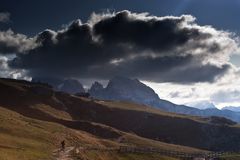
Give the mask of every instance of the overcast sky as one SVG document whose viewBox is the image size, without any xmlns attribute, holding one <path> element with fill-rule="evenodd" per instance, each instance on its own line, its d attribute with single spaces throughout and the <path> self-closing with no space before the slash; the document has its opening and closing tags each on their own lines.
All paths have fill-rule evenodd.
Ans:
<svg viewBox="0 0 240 160">
<path fill-rule="evenodd" d="M 104 0 L 100 2 L 96 0 L 70 0 L 44 0 L 40 1 L 24 0 L 1 0 L 0 11 L 0 77 L 6 77 L 31 79 L 31 77 L 76 78 L 82 80 L 85 84 L 89 80 L 98 80 L 105 81 L 117 75 L 133 78 L 137 78 L 151 87 L 159 94 L 160 98 L 166 99 L 178 104 L 188 104 L 194 102 L 211 102 L 220 108 L 226 106 L 240 106 L 240 52 L 239 48 L 240 24 L 239 18 L 240 12 L 240 0 L 234 0 L 161 0 Z"/>
</svg>

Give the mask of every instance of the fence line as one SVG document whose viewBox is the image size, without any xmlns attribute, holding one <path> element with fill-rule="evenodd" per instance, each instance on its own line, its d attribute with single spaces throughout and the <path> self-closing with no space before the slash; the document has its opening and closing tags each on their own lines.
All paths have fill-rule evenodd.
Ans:
<svg viewBox="0 0 240 160">
<path fill-rule="evenodd" d="M 236 154 L 236 152 L 217 152 L 203 153 L 197 152 L 199 153 L 188 153 L 176 151 L 167 150 L 151 147 L 133 147 L 121 146 L 119 147 L 106 148 L 100 147 L 80 147 L 77 149 L 86 151 L 93 150 L 107 152 L 116 151 L 120 153 L 154 153 L 166 156 L 178 158 L 185 159 L 201 158 L 209 159 L 213 158 L 217 158 L 221 156 L 226 155 Z"/>
</svg>

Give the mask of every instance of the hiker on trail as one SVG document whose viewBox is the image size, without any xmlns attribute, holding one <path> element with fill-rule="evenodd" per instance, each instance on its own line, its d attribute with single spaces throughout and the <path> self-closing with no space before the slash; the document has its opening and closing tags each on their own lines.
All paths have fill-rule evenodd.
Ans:
<svg viewBox="0 0 240 160">
<path fill-rule="evenodd" d="M 61 149 L 64 150 L 65 148 L 65 141 L 64 139 L 61 143 Z"/>
</svg>

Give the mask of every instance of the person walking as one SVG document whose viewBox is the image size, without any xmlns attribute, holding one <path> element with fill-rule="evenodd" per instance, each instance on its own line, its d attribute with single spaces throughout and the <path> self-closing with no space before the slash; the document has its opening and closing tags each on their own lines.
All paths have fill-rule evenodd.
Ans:
<svg viewBox="0 0 240 160">
<path fill-rule="evenodd" d="M 63 152 L 65 149 L 65 141 L 64 139 L 61 143 L 61 148 Z"/>
</svg>

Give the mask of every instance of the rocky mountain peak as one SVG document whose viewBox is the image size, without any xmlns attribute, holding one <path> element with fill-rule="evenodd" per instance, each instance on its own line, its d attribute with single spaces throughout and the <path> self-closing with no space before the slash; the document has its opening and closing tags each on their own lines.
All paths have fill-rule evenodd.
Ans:
<svg viewBox="0 0 240 160">
<path fill-rule="evenodd" d="M 90 89 L 90 91 L 96 91 L 104 89 L 103 85 L 100 83 L 96 81 L 92 84 L 92 85 Z"/>
<path fill-rule="evenodd" d="M 139 81 L 140 80 L 127 78 L 125 77 L 118 76 L 113 78 L 109 81 L 109 82 L 106 88 L 103 88 L 101 84 L 100 86 L 99 83 L 94 83 L 90 90 L 90 94 L 94 97 L 102 99 L 115 100 L 119 100 L 130 101 L 145 104 L 148 102 L 151 102 L 159 100 L 159 99 L 158 95 L 154 92 L 154 90 Z"/>
<path fill-rule="evenodd" d="M 212 102 L 208 101 L 198 101 L 194 102 L 188 103 L 186 105 L 196 108 L 203 110 L 206 109 L 216 109 L 216 107 Z"/>
<path fill-rule="evenodd" d="M 62 84 L 59 85 L 58 89 L 61 91 L 73 94 L 81 92 L 85 92 L 85 91 L 82 85 L 78 80 L 74 79 L 67 79 L 65 80 L 64 80 Z"/>
</svg>

